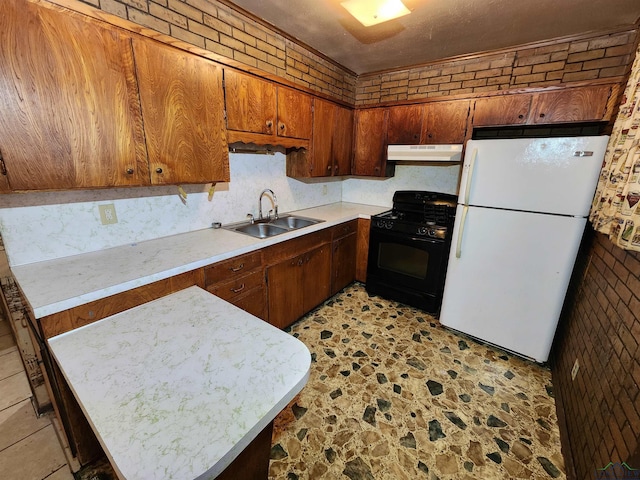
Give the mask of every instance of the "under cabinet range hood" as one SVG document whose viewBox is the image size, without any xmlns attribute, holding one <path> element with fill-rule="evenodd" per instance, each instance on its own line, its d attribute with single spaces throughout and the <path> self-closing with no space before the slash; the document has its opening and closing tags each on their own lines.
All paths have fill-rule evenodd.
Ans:
<svg viewBox="0 0 640 480">
<path fill-rule="evenodd" d="M 446 145 L 388 145 L 388 161 L 407 162 L 457 162 L 461 161 L 462 144 L 448 144 Z"/>
</svg>

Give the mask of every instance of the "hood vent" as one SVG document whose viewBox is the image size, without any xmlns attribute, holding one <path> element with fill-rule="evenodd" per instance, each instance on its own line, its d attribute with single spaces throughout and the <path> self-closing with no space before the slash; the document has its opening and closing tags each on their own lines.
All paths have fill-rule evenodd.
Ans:
<svg viewBox="0 0 640 480">
<path fill-rule="evenodd" d="M 388 161 L 393 162 L 459 162 L 461 159 L 462 145 L 456 144 L 451 145 L 388 145 Z"/>
</svg>

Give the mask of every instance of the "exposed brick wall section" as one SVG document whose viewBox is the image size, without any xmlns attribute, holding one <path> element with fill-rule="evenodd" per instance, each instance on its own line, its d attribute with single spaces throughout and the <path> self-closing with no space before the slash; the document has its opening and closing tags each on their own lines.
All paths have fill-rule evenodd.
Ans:
<svg viewBox="0 0 640 480">
<path fill-rule="evenodd" d="M 350 103 L 355 103 L 355 76 L 346 70 L 339 67 L 266 27 L 213 0 L 80 0 L 117 16 L 252 67 L 260 69 L 316 91 Z"/>
<path fill-rule="evenodd" d="M 638 448 L 640 433 L 640 298 L 640 254 L 623 250 L 614 245 L 602 234 L 590 232 L 592 237 L 585 256 L 586 269 L 575 290 L 573 301 L 561 324 L 557 342 L 554 346 L 552 371 L 557 400 L 565 420 L 561 427 L 565 459 L 579 480 L 595 478 L 595 469 L 604 467 L 610 462 L 631 461 Z M 580 365 L 576 378 L 571 381 L 571 370 L 577 358 Z M 631 467 L 640 468 L 632 463 Z"/>
<path fill-rule="evenodd" d="M 529 87 L 540 87 L 565 84 L 573 82 L 623 76 L 633 58 L 636 32 L 623 32 L 538 47 L 524 47 L 499 54 L 488 54 L 473 58 L 462 58 L 399 71 L 359 76 L 356 86 L 356 105 L 364 105 L 390 101 L 399 101 Z"/>
</svg>

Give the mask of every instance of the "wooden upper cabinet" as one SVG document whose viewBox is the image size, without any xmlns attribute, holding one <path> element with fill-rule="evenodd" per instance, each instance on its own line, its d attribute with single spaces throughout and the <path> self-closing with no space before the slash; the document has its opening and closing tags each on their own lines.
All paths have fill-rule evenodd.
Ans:
<svg viewBox="0 0 640 480">
<path fill-rule="evenodd" d="M 224 70 L 227 118 L 227 129 L 233 130 L 271 135 L 275 134 L 276 128 L 276 88 L 275 84 L 247 74 L 243 74 L 231 69 Z"/>
<path fill-rule="evenodd" d="M 312 108 L 313 100 L 311 96 L 290 88 L 284 87 L 257 77 L 230 69 L 224 69 L 224 82 L 228 136 L 229 143 L 239 142 L 261 144 L 274 144 L 289 147 L 308 147 L 312 134 Z"/>
<path fill-rule="evenodd" d="M 277 133 L 278 136 L 303 139 L 310 139 L 312 132 L 312 97 L 296 90 L 280 86 L 278 86 L 277 91 L 278 100 L 277 105 L 278 118 Z"/>
<path fill-rule="evenodd" d="M 0 89 L 3 93 L 0 120 L 0 147 L 10 187 L 14 190 L 39 190 L 141 185 L 149 184 L 149 176 L 140 107 L 130 37 L 119 30 L 70 12 L 61 12 L 55 8 L 18 0 L 3 0 L 0 21 Z"/>
<path fill-rule="evenodd" d="M 310 175 L 314 177 L 331 176 L 333 173 L 333 131 L 336 106 L 332 103 L 321 99 L 316 99 L 314 104 L 313 121 L 313 137 L 311 151 L 312 164 L 311 168 Z"/>
<path fill-rule="evenodd" d="M 540 93 L 535 96 L 528 122 L 536 124 L 587 121 L 602 121 L 606 113 L 608 101 L 611 93 L 611 86 L 575 88 L 551 92 Z"/>
<path fill-rule="evenodd" d="M 398 144 L 403 144 L 414 145 L 420 143 L 421 132 L 422 128 L 425 105 L 420 104 L 418 105 L 388 107 L 387 143 L 391 145 Z"/>
<path fill-rule="evenodd" d="M 351 163 L 353 147 L 353 136 L 354 114 L 352 109 L 336 106 L 333 124 L 333 175 L 349 175 L 351 172 Z"/>
<path fill-rule="evenodd" d="M 136 63 L 152 183 L 159 184 L 227 182 L 229 178 L 228 148 L 224 123 L 224 106 L 222 84 L 222 69 L 207 59 L 186 53 L 169 46 L 144 38 L 135 38 L 133 44 Z"/>
<path fill-rule="evenodd" d="M 476 99 L 473 116 L 473 126 L 515 125 L 528 123 L 527 122 L 532 99 L 532 94 L 522 94 L 518 95 L 508 95 Z"/>
<path fill-rule="evenodd" d="M 430 103 L 425 106 L 425 118 L 420 143 L 425 144 L 460 144 L 464 142 L 466 137 L 468 120 L 470 108 L 470 100 L 461 100 L 459 101 L 450 101 Z"/>
<path fill-rule="evenodd" d="M 387 143 L 386 134 L 387 128 L 387 115 L 388 109 L 380 108 L 372 108 L 356 110 L 355 119 L 354 158 L 352 166 L 352 174 L 362 176 L 384 176 L 388 175 L 387 168 L 387 153 L 386 149 Z"/>
</svg>

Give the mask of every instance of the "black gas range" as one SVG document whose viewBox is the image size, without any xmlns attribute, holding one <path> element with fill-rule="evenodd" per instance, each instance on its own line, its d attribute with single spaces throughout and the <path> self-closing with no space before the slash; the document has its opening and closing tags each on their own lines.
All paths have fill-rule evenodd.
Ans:
<svg viewBox="0 0 640 480">
<path fill-rule="evenodd" d="M 424 191 L 396 191 L 393 197 L 393 209 L 386 212 L 372 216 L 369 247 L 368 267 L 366 287 L 369 292 L 419 308 L 436 315 L 440 307 L 455 215 L 457 199 L 455 195 Z"/>
</svg>

